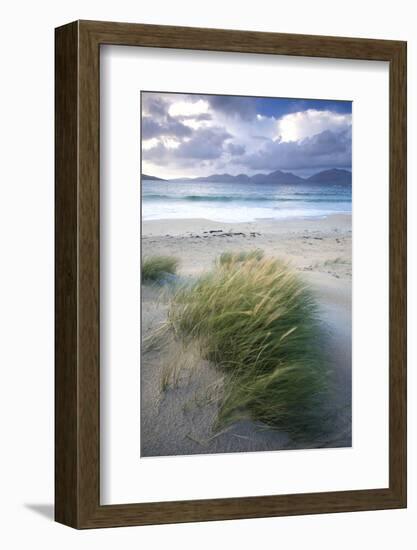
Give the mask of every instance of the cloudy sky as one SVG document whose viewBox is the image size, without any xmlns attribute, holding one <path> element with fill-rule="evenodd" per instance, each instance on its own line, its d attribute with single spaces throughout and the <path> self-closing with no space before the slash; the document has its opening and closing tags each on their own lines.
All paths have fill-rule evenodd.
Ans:
<svg viewBox="0 0 417 550">
<path fill-rule="evenodd" d="M 352 119 L 351 102 L 292 99 L 142 92 L 141 96 L 142 114 L 142 172 L 164 178 L 205 176 L 215 173 L 245 174 L 266 173 L 276 170 L 290 171 L 302 176 L 307 176 L 324 169 L 337 168 L 351 169 L 351 131 Z"/>
</svg>

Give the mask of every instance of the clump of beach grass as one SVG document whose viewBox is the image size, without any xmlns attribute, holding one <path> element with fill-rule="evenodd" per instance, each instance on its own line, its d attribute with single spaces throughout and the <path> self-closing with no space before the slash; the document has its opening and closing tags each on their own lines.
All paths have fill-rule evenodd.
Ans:
<svg viewBox="0 0 417 550">
<path fill-rule="evenodd" d="M 264 256 L 263 250 L 259 249 L 253 249 L 255 250 L 234 252 L 231 251 L 223 252 L 216 261 L 218 263 L 221 265 L 227 265 L 238 262 L 243 262 L 249 260 L 261 260 Z"/>
<path fill-rule="evenodd" d="M 173 297 L 168 313 L 168 322 L 176 337 L 185 347 L 198 344 L 202 358 L 212 361 L 224 374 L 224 385 L 215 429 L 220 430 L 240 419 L 248 417 L 289 432 L 295 437 L 308 438 L 321 431 L 321 416 L 320 405 L 327 390 L 327 367 L 322 351 L 322 334 L 316 302 L 313 295 L 293 270 L 277 259 L 254 254 L 242 258 L 241 253 L 221 255 L 211 271 L 199 278 L 194 285 L 180 290 Z"/>
<path fill-rule="evenodd" d="M 179 264 L 179 260 L 172 256 L 164 256 L 155 256 L 145 257 L 142 262 L 142 282 L 157 282 L 163 280 L 167 275 L 175 275 Z"/>
</svg>

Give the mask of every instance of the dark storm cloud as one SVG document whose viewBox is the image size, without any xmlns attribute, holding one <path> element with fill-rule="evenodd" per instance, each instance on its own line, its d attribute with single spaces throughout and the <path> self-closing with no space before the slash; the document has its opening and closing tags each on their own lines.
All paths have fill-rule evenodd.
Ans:
<svg viewBox="0 0 417 550">
<path fill-rule="evenodd" d="M 155 94 L 144 93 L 142 97 L 143 110 L 145 111 L 147 115 L 158 118 L 166 116 L 170 104 L 162 98 Z"/>
<path fill-rule="evenodd" d="M 245 152 L 245 147 L 241 145 L 232 143 L 228 143 L 226 147 L 227 152 L 229 152 L 232 156 L 236 156 L 243 155 Z"/>
<path fill-rule="evenodd" d="M 208 102 L 213 110 L 232 116 L 238 116 L 245 120 L 253 119 L 256 115 L 256 104 L 253 98 L 230 96 L 212 95 L 214 96 L 202 96 L 200 97 Z"/>
<path fill-rule="evenodd" d="M 190 139 L 186 141 L 182 141 L 178 147 L 174 148 L 170 148 L 161 143 L 149 149 L 143 151 L 143 159 L 150 161 L 167 162 L 165 163 L 176 162 L 185 163 L 189 160 L 213 160 L 219 158 L 224 152 L 224 143 L 233 136 L 221 128 L 202 128 L 193 131 Z"/>
<path fill-rule="evenodd" d="M 150 116 L 144 116 L 142 119 L 142 136 L 145 140 L 162 136 L 169 137 L 175 137 L 179 138 L 191 136 L 192 132 L 192 129 L 174 118 L 168 115 L 159 120 L 153 118 Z"/>
<path fill-rule="evenodd" d="M 188 141 L 183 142 L 178 149 L 179 156 L 187 158 L 204 159 L 212 159 L 220 157 L 223 152 L 223 143 L 232 136 L 222 128 L 202 128 L 195 131 L 193 137 Z"/>
<path fill-rule="evenodd" d="M 281 169 L 292 170 L 312 168 L 351 168 L 351 127 L 338 132 L 328 130 L 297 142 L 268 141 L 262 148 L 255 153 L 246 155 L 238 161 L 251 169 L 270 170 Z"/>
<path fill-rule="evenodd" d="M 178 139 L 191 136 L 193 132 L 192 128 L 183 122 L 192 119 L 196 121 L 207 121 L 212 119 L 211 113 L 202 113 L 194 115 L 184 115 L 170 116 L 169 111 L 170 103 L 157 95 L 151 94 L 143 94 L 142 136 L 144 140 L 161 137 L 174 137 Z"/>
</svg>

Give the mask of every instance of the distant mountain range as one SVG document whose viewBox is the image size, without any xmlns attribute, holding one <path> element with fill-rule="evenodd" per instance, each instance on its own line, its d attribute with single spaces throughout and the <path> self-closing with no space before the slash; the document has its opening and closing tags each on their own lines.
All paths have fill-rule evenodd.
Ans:
<svg viewBox="0 0 417 550">
<path fill-rule="evenodd" d="M 352 175 L 350 171 L 339 169 L 333 169 L 320 172 L 308 178 L 309 183 L 321 183 L 319 184 L 328 183 L 337 183 L 347 185 L 352 185 Z"/>
<path fill-rule="evenodd" d="M 319 172 L 307 178 L 300 177 L 290 172 L 284 172 L 279 170 L 266 174 L 256 174 L 252 176 L 241 174 L 235 176 L 228 174 L 214 174 L 209 176 L 192 178 L 178 178 L 165 180 L 145 174 L 141 174 L 142 179 L 163 181 L 176 182 L 188 181 L 193 182 L 208 182 L 231 183 L 237 182 L 241 183 L 245 182 L 250 183 L 268 183 L 285 185 L 302 184 L 329 184 L 352 185 L 352 175 L 350 171 L 339 169 L 331 169 Z"/>
<path fill-rule="evenodd" d="M 151 180 L 160 181 L 167 181 L 162 178 L 160 178 L 153 176 L 141 173 L 141 179 Z"/>
</svg>

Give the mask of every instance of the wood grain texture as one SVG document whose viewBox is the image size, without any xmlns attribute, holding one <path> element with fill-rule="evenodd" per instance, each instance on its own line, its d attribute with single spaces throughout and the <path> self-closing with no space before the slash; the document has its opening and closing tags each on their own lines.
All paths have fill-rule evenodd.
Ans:
<svg viewBox="0 0 417 550">
<path fill-rule="evenodd" d="M 390 486 L 399 497 L 406 502 L 407 479 L 406 474 L 407 442 L 406 417 L 407 409 L 406 374 L 407 356 L 407 161 L 407 99 L 406 76 L 407 66 L 406 43 L 401 48 L 396 48 L 390 63 L 390 172 L 389 205 L 390 210 L 389 231 L 389 329 L 390 364 L 389 368 L 390 384 L 389 417 L 390 451 L 389 456 Z"/>
<path fill-rule="evenodd" d="M 80 21 L 56 29 L 56 520 L 76 528 L 89 528 L 214 520 L 400 508 L 406 507 L 406 46 L 405 42 L 193 28 Z M 99 53 L 101 44 L 110 44 L 203 50 L 388 61 L 390 65 L 390 373 L 389 383 L 390 399 L 389 487 L 384 489 L 322 493 L 102 506 L 99 498 L 100 476 L 100 408 L 99 306 L 100 302 L 99 257 L 100 164 L 99 153 Z"/>
<path fill-rule="evenodd" d="M 78 382 L 77 295 L 77 265 L 78 217 L 77 213 L 78 159 L 78 133 L 77 122 L 78 100 L 78 46 L 78 25 L 74 23 L 65 27 L 65 32 L 56 32 L 55 73 L 56 84 L 55 89 L 55 234 L 55 519 L 70 526 L 78 524 L 77 509 L 79 500 L 78 491 L 78 472 L 77 449 L 79 444 L 77 424 L 78 398 L 77 386 Z"/>
</svg>

